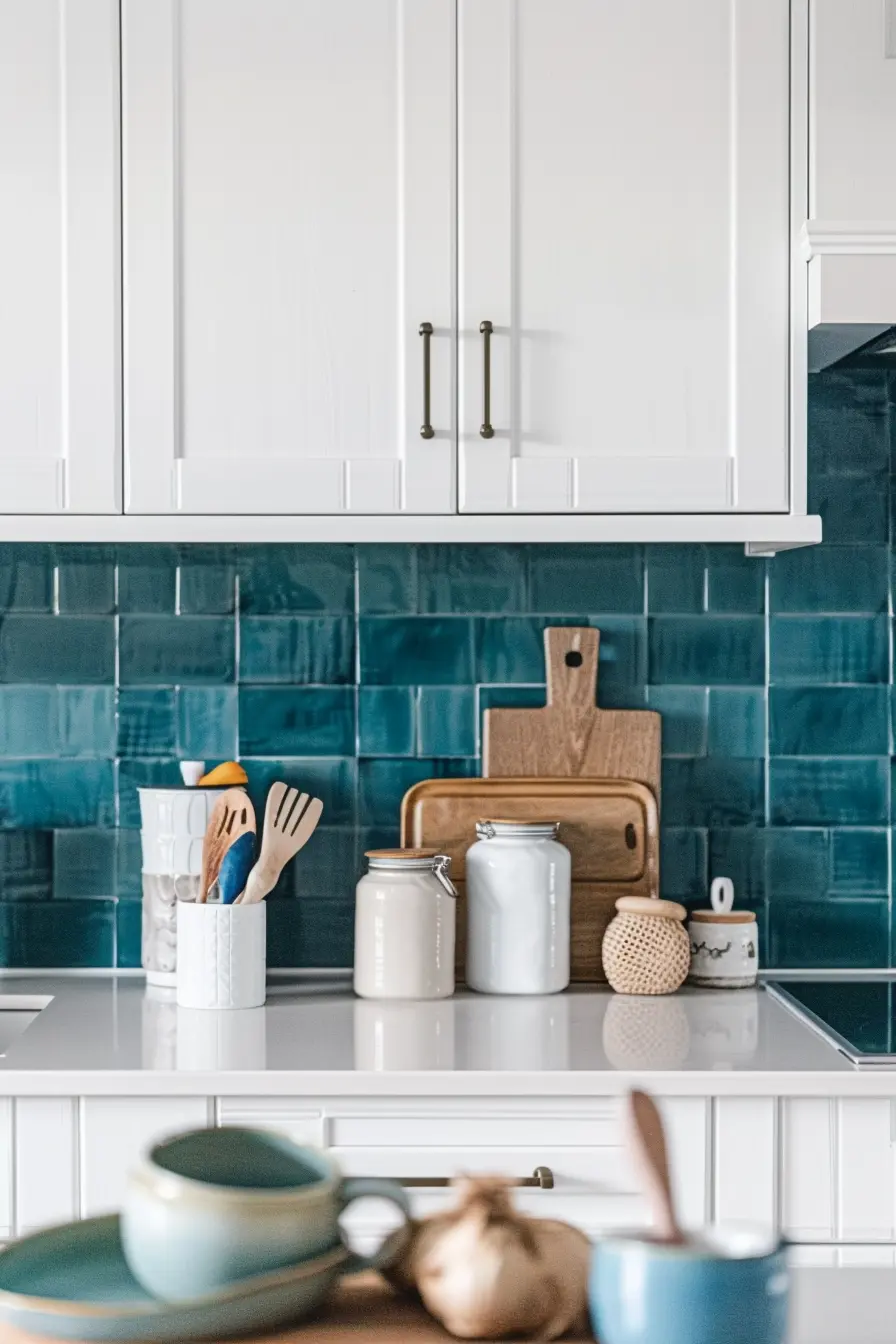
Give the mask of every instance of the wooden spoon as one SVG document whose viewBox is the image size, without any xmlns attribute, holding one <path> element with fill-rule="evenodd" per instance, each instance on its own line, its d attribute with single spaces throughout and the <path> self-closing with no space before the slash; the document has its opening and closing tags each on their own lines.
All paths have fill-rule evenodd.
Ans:
<svg viewBox="0 0 896 1344">
<path fill-rule="evenodd" d="M 243 789 L 234 787 L 225 791 L 217 800 L 209 820 L 203 843 L 201 882 L 197 902 L 205 902 L 212 887 L 217 880 L 224 855 L 234 842 L 244 834 L 256 832 L 256 820 L 254 808 L 248 796 Z"/>
<path fill-rule="evenodd" d="M 662 1119 L 652 1098 L 642 1091 L 634 1090 L 629 1094 L 627 1122 L 627 1144 L 642 1183 L 651 1213 L 657 1240 L 672 1244 L 683 1244 L 686 1240 L 677 1221 L 669 1176 L 667 1150 Z"/>
</svg>

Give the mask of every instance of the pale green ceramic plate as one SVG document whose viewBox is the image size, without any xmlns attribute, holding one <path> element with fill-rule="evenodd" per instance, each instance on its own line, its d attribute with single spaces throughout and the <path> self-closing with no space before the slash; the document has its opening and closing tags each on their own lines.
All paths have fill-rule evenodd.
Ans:
<svg viewBox="0 0 896 1344">
<path fill-rule="evenodd" d="M 295 1267 L 246 1279 L 213 1296 L 172 1304 L 150 1297 L 132 1277 L 122 1252 L 118 1214 L 61 1226 L 28 1237 L 0 1253 L 0 1321 L 45 1337 L 83 1341 L 189 1341 L 205 1338 L 220 1339 L 252 1332 L 261 1332 L 304 1319 L 321 1303 L 338 1277 L 362 1267 L 343 1245 Z"/>
</svg>

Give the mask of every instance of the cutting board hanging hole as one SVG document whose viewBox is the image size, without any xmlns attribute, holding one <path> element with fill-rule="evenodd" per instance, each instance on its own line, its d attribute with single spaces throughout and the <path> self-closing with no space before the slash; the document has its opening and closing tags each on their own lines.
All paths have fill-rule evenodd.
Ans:
<svg viewBox="0 0 896 1344">
<path fill-rule="evenodd" d="M 581 666 L 583 662 L 583 658 L 581 653 L 577 651 L 570 651 L 565 656 L 565 662 L 568 667 L 577 668 Z"/>
<path fill-rule="evenodd" d="M 637 845 L 637 838 L 635 828 L 632 823 L 628 823 L 625 827 L 624 835 L 626 844 L 629 850 L 634 850 Z"/>
</svg>

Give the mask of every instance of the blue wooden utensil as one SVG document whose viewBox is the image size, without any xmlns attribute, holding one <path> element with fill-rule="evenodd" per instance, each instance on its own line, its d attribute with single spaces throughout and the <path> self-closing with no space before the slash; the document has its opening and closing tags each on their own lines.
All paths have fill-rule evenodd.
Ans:
<svg viewBox="0 0 896 1344">
<path fill-rule="evenodd" d="M 245 888 L 249 872 L 253 866 L 255 855 L 255 833 L 247 832 L 239 837 L 224 854 L 218 876 L 218 888 L 222 904 L 233 904 Z"/>
</svg>

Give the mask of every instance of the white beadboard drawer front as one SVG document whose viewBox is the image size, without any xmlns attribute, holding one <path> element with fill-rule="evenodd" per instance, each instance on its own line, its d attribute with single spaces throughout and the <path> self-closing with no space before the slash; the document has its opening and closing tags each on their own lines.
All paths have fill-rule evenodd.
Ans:
<svg viewBox="0 0 896 1344">
<path fill-rule="evenodd" d="M 414 1146 L 400 1149 L 366 1147 L 350 1148 L 334 1147 L 329 1150 L 346 1174 L 421 1180 L 432 1177 L 434 1183 L 465 1174 L 499 1174 L 514 1179 L 531 1177 L 538 1167 L 548 1167 L 553 1177 L 553 1189 L 544 1191 L 524 1188 L 521 1194 L 570 1194 L 611 1193 L 615 1195 L 634 1195 L 637 1188 L 624 1155 L 618 1148 L 559 1148 L 554 1145 L 507 1146 L 466 1148 L 460 1147 L 437 1150 Z"/>
<path fill-rule="evenodd" d="M 440 1150 L 423 1148 L 338 1148 L 330 1151 L 347 1175 L 368 1175 L 403 1180 L 432 1178 L 434 1185 L 408 1188 L 413 1215 L 420 1219 L 454 1206 L 458 1197 L 454 1188 L 434 1183 L 463 1174 L 500 1174 L 515 1178 L 532 1176 L 537 1167 L 549 1167 L 554 1183 L 551 1189 L 520 1188 L 514 1191 L 514 1205 L 531 1216 L 564 1219 L 591 1234 L 616 1228 L 623 1229 L 644 1226 L 648 1216 L 622 1153 L 617 1149 L 557 1148 L 546 1144 L 535 1147 L 506 1147 Z M 342 1220 L 350 1236 L 367 1249 L 370 1238 L 380 1237 L 396 1223 L 394 1211 L 380 1201 L 366 1200 L 353 1205 Z"/>
<path fill-rule="evenodd" d="M 287 1099 L 267 1098 L 218 1098 L 216 1113 L 217 1123 L 222 1126 L 233 1126 L 274 1130 L 285 1135 L 300 1145 L 326 1146 L 324 1113 L 319 1107 L 300 1107 Z"/>
<path fill-rule="evenodd" d="M 618 1117 L 615 1108 L 595 1115 L 521 1115 L 517 1112 L 455 1115 L 410 1114 L 382 1115 L 332 1115 L 327 1125 L 329 1146 L 340 1149 L 363 1148 L 429 1148 L 452 1149 L 469 1147 L 502 1149 L 550 1144 L 554 1149 L 570 1147 L 605 1148 L 618 1147 L 620 1140 Z"/>
</svg>

